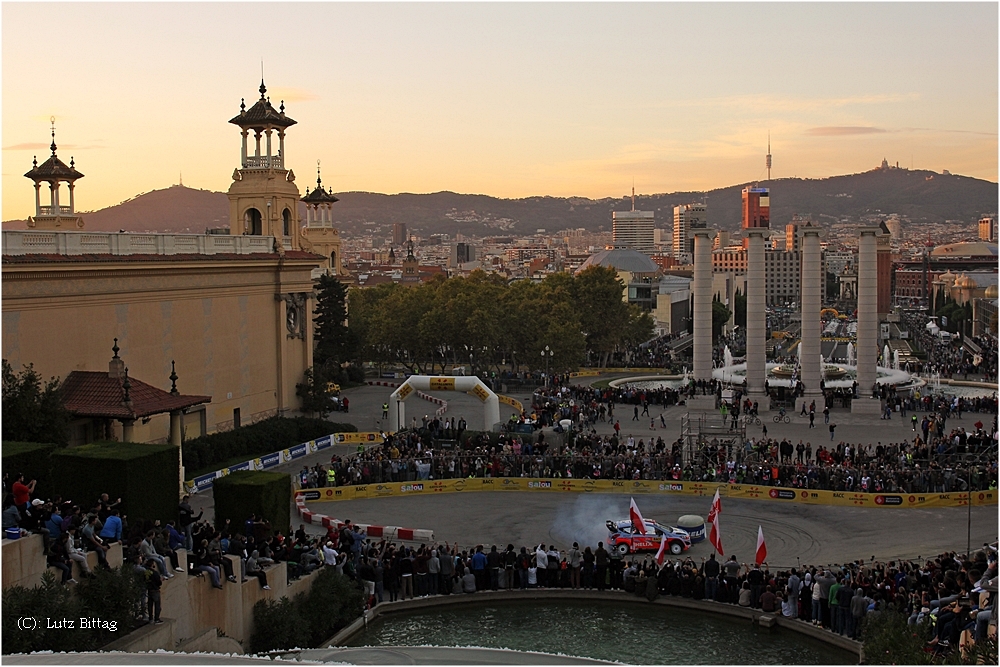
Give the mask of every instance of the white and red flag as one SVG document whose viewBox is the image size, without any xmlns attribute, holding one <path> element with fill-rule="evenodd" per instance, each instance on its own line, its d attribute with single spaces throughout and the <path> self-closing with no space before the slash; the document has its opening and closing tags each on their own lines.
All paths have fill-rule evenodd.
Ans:
<svg viewBox="0 0 1000 667">
<path fill-rule="evenodd" d="M 720 556 L 724 556 L 719 521 L 719 514 L 721 514 L 721 504 L 719 491 L 717 488 L 708 517 L 709 531 L 709 540 Z"/>
<path fill-rule="evenodd" d="M 767 551 L 761 525 L 759 526 L 758 531 L 757 543 L 755 561 L 758 566 L 766 560 Z"/>
<path fill-rule="evenodd" d="M 657 565 L 662 566 L 663 564 L 666 553 L 666 549 L 668 541 L 665 536 L 661 536 L 661 543 L 659 548 L 656 554 L 655 558 Z"/>
<path fill-rule="evenodd" d="M 645 535 L 646 531 L 643 518 L 633 498 L 630 498 L 630 510 L 629 508 L 630 517 L 633 527 L 641 534 Z"/>
</svg>

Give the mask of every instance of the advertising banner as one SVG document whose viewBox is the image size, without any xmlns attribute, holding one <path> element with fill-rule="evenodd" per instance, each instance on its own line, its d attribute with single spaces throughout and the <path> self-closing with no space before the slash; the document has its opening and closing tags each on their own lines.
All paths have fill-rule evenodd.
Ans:
<svg viewBox="0 0 1000 667">
<path fill-rule="evenodd" d="M 387 497 L 403 495 L 499 491 L 567 492 L 580 493 L 611 493 L 625 495 L 653 494 L 660 495 L 687 495 L 712 497 L 718 487 L 722 496 L 729 498 L 758 500 L 775 503 L 797 503 L 851 507 L 884 508 L 935 507 L 962 507 L 967 505 L 968 497 L 966 493 L 924 494 L 892 493 L 863 493 L 785 488 L 746 484 L 740 485 L 672 480 L 621 480 L 502 478 L 461 478 L 446 480 L 432 480 L 338 487 L 334 489 L 318 489 L 319 496 L 311 494 L 307 501 L 351 500 L 356 498 Z M 998 491 L 973 491 L 973 505 L 997 504 Z"/>
<path fill-rule="evenodd" d="M 380 432 L 357 432 L 353 433 L 338 433 L 334 435 L 334 440 L 335 444 L 381 444 L 383 440 Z"/>
</svg>

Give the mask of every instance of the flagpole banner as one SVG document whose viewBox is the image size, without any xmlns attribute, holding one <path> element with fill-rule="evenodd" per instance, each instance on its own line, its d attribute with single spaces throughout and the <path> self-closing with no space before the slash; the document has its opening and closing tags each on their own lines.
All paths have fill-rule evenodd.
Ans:
<svg viewBox="0 0 1000 667">
<path fill-rule="evenodd" d="M 644 520 L 634 499 L 630 499 L 630 518 L 634 528 L 641 534 L 646 535 L 645 523 Z"/>
<path fill-rule="evenodd" d="M 759 525 L 758 531 L 756 552 L 755 555 L 755 563 L 759 565 L 766 561 L 767 551 L 763 533 L 762 530 L 762 526 Z"/>
</svg>

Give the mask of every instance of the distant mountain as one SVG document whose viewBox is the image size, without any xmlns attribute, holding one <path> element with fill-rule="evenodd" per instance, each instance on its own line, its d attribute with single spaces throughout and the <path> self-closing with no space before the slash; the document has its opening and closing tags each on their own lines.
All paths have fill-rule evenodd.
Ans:
<svg viewBox="0 0 1000 667">
<path fill-rule="evenodd" d="M 390 195 L 362 192 L 337 193 L 341 201 L 334 205 L 334 216 L 342 232 L 351 235 L 370 233 L 385 235 L 395 221 L 406 223 L 409 230 L 425 236 L 435 233 L 482 235 L 525 235 L 544 228 L 548 233 L 567 228 L 584 228 L 590 231 L 611 230 L 611 212 L 631 209 L 631 198 L 534 197 L 511 199 L 448 192 Z M 893 168 L 822 179 L 785 178 L 759 184 L 771 188 L 771 225 L 784 225 L 794 214 L 809 215 L 820 223 L 842 218 L 859 219 L 865 215 L 899 213 L 914 222 L 975 221 L 981 215 L 998 211 L 998 183 L 963 176 Z M 86 229 L 196 233 L 228 224 L 228 200 L 224 193 L 173 186 L 143 194 L 111 207 L 84 214 Z M 686 192 L 636 196 L 635 209 L 657 211 L 658 226 L 670 227 L 674 205 L 707 200 L 709 226 L 724 229 L 738 229 L 741 216 L 741 192 L 747 183 L 705 192 Z M 24 220 L 4 222 L 4 229 L 24 228 Z"/>
</svg>

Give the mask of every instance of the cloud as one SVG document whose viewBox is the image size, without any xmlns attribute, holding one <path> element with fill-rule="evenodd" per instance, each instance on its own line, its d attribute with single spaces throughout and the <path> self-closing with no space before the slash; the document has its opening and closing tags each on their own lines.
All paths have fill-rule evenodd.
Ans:
<svg viewBox="0 0 1000 667">
<path fill-rule="evenodd" d="M 106 147 L 99 142 L 85 145 L 75 144 L 67 144 L 57 143 L 57 149 L 60 153 L 72 151 L 102 149 Z M 50 143 L 32 143 L 30 142 L 11 145 L 3 147 L 3 150 L 9 150 L 14 151 L 27 150 L 48 151 L 50 148 Z"/>
<path fill-rule="evenodd" d="M 883 133 L 889 132 L 888 130 L 881 128 L 866 126 L 827 126 L 823 127 L 817 127 L 806 130 L 806 134 L 812 136 L 837 136 L 860 135 Z"/>
<path fill-rule="evenodd" d="M 33 143 L 22 143 L 3 147 L 3 150 L 45 150 L 49 149 L 49 144 L 38 142 Z"/>
<path fill-rule="evenodd" d="M 290 102 L 302 102 L 315 101 L 321 99 L 318 95 L 306 89 L 290 87 L 277 87 L 269 90 L 271 100 L 282 100 L 287 103 Z"/>
</svg>

